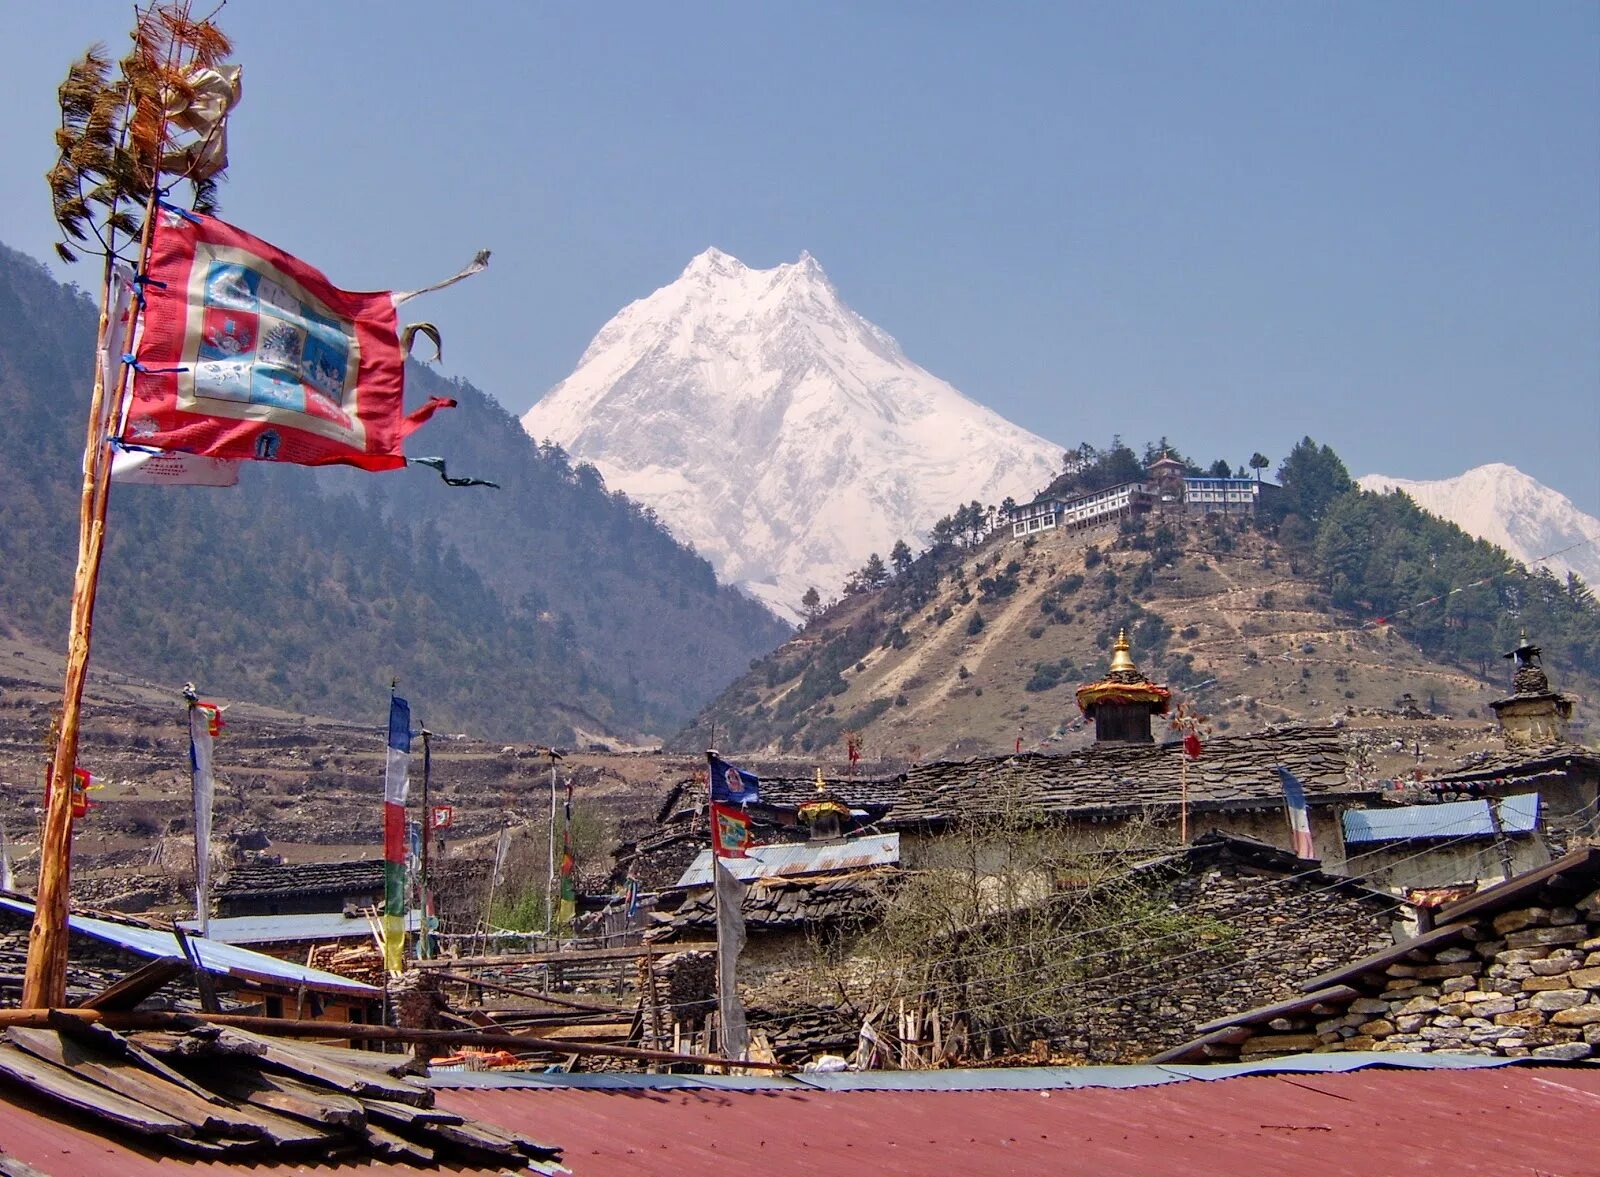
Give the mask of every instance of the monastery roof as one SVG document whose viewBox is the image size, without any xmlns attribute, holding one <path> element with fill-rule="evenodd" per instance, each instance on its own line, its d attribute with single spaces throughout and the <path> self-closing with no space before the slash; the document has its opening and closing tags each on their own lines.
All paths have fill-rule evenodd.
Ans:
<svg viewBox="0 0 1600 1177">
<path fill-rule="evenodd" d="M 1120 816 L 1179 804 L 1182 791 L 1180 775 L 1184 755 L 1180 742 L 1156 745 L 1100 744 L 1062 755 L 1027 754 L 916 766 L 905 776 L 901 797 L 881 824 L 888 828 L 941 823 L 995 809 L 1002 801 L 1057 815 Z M 1331 728 L 1298 727 L 1210 740 L 1200 758 L 1188 762 L 1188 801 L 1191 812 L 1281 806 L 1282 788 L 1275 767 L 1283 764 L 1303 783 L 1309 802 L 1373 798 L 1382 790 L 1354 780 L 1338 732 Z"/>
</svg>

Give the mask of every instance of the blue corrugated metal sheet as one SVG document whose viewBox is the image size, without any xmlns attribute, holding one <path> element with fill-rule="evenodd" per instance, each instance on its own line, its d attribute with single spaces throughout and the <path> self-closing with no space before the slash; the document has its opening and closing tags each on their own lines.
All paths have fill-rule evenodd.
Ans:
<svg viewBox="0 0 1600 1177">
<path fill-rule="evenodd" d="M 196 937 L 189 942 L 204 969 L 217 974 L 271 984 L 304 985 L 318 990 L 367 997 L 381 997 L 381 990 L 357 981 L 234 946 Z M 182 957 L 183 953 L 174 934 L 149 928 L 74 915 L 69 917 L 70 930 L 149 958 Z M 34 911 L 33 903 L 0 896 L 0 906 L 32 918 Z"/>
<path fill-rule="evenodd" d="M 372 925 L 365 916 L 347 919 L 341 912 L 321 913 L 213 918 L 209 925 L 209 940 L 225 944 L 239 944 L 321 941 L 371 936 Z M 416 932 L 420 926 L 420 914 L 414 910 L 407 916 L 407 932 Z M 193 920 L 179 921 L 187 934 L 198 935 L 198 922 Z"/>
<path fill-rule="evenodd" d="M 1480 799 L 1427 805 L 1345 811 L 1343 815 L 1344 836 L 1347 843 L 1472 836 L 1492 836 L 1496 833 L 1490 811 L 1491 799 Z M 1532 832 L 1538 828 L 1539 794 L 1532 793 L 1506 797 L 1499 800 L 1499 820 L 1503 832 L 1516 834 Z"/>
<path fill-rule="evenodd" d="M 1373 1067 L 1435 1070 L 1495 1067 L 1520 1064 L 1539 1065 L 1547 1060 L 1441 1053 L 1395 1052 L 1332 1052 L 1281 1057 L 1257 1062 L 1181 1065 L 1144 1065 L 847 1072 L 777 1076 L 657 1075 L 630 1073 L 434 1072 L 422 1082 L 434 1088 L 580 1088 L 614 1090 L 722 1089 L 726 1090 L 931 1091 L 1058 1090 L 1095 1088 L 1128 1089 L 1191 1081 L 1213 1081 L 1252 1075 L 1342 1073 Z"/>
<path fill-rule="evenodd" d="M 724 866 L 742 880 L 780 876 L 805 875 L 859 869 L 899 864 L 900 842 L 897 832 L 852 839 L 843 842 L 778 844 L 759 847 L 751 851 L 748 858 L 724 858 Z M 678 887 L 707 886 L 711 881 L 711 853 L 710 849 L 701 851 L 677 883 Z"/>
</svg>

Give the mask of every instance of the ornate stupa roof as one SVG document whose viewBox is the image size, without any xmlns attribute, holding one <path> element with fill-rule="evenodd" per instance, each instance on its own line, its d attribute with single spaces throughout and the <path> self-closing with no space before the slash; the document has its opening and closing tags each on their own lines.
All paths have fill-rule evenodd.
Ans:
<svg viewBox="0 0 1600 1177">
<path fill-rule="evenodd" d="M 1166 713 L 1172 694 L 1167 687 L 1154 683 L 1139 671 L 1131 656 L 1129 641 L 1125 629 L 1120 631 L 1113 648 L 1109 671 L 1104 679 L 1081 686 L 1076 693 L 1076 702 L 1086 716 L 1092 716 L 1096 707 L 1105 704 L 1142 704 L 1150 707 L 1154 714 Z"/>
<path fill-rule="evenodd" d="M 829 790 L 826 785 L 819 766 L 816 776 L 816 795 L 812 798 L 802 802 L 797 807 L 797 817 L 804 824 L 811 826 L 825 816 L 835 816 L 842 822 L 848 824 L 852 816 L 850 807 L 844 800 Z"/>
</svg>

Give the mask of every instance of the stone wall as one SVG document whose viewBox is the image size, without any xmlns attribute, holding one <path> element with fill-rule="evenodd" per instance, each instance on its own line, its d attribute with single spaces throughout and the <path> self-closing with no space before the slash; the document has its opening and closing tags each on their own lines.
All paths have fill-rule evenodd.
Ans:
<svg viewBox="0 0 1600 1177">
<path fill-rule="evenodd" d="M 1290 1051 L 1443 1051 L 1563 1059 L 1589 1058 L 1600 1045 L 1600 889 L 1571 906 L 1529 906 L 1506 911 L 1466 931 L 1465 942 L 1434 950 L 1417 950 L 1384 968 L 1381 984 L 1374 979 L 1363 984 L 1365 992 L 1335 1016 L 1309 1014 L 1277 1019 L 1240 1044 L 1243 1058 Z"/>
<path fill-rule="evenodd" d="M 1195 1026 L 1241 1008 L 1284 1000 L 1296 994 L 1296 979 L 1393 946 L 1398 915 L 1395 903 L 1322 873 L 1275 877 L 1225 861 L 1179 878 L 1171 890 L 1173 907 L 1209 926 L 1195 937 L 1150 944 L 1142 960 L 1117 966 L 1105 980 L 1088 979 L 1080 985 L 1075 1002 L 1083 1011 L 1074 1037 L 1063 1044 L 1092 1063 L 1136 1062 L 1189 1039 Z"/>
<path fill-rule="evenodd" d="M 1053 1045 L 1086 1062 L 1133 1062 L 1187 1040 L 1197 1024 L 1264 1001 L 1277 1001 L 1295 995 L 1297 979 L 1394 946 L 1398 904 L 1349 880 L 1304 868 L 1287 855 L 1288 869 L 1273 874 L 1214 847 L 1195 847 L 1174 866 L 1149 871 L 1150 916 L 1161 916 L 1161 930 L 1145 945 L 1110 952 L 1093 936 L 1072 939 L 1061 955 L 1082 958 L 1072 972 L 1091 971 L 1085 978 L 1043 973 L 1035 979 L 1041 988 L 1058 990 L 1061 1032 Z M 870 926 L 850 936 L 851 950 L 824 961 L 815 937 L 804 932 L 752 933 L 739 967 L 741 989 L 754 1024 L 767 1023 L 781 1056 L 788 1058 L 790 1020 L 803 1020 L 807 1046 L 829 1034 L 852 1041 L 863 1012 L 903 998 L 908 1006 L 918 1005 L 922 995 L 895 988 Z M 964 997 L 945 988 L 925 1002 L 959 1018 Z M 970 1024 L 974 1045 L 982 1040 L 983 1018 L 962 1019 Z M 1169 913 L 1182 913 L 1179 933 Z M 930 955 L 948 950 L 929 944 Z M 1009 1049 L 995 1039 L 993 1050 Z"/>
</svg>

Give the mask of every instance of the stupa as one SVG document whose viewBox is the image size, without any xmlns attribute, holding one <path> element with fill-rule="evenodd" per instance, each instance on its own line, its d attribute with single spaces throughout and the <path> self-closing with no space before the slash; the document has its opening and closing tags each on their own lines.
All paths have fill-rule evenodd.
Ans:
<svg viewBox="0 0 1600 1177">
<path fill-rule="evenodd" d="M 1076 693 L 1076 702 L 1085 716 L 1094 719 L 1096 743 L 1153 743 L 1152 717 L 1168 710 L 1172 693 L 1167 687 L 1153 682 L 1140 672 L 1132 659 L 1126 629 L 1120 631 L 1113 647 L 1109 671 L 1104 679 L 1081 686 Z"/>
</svg>

